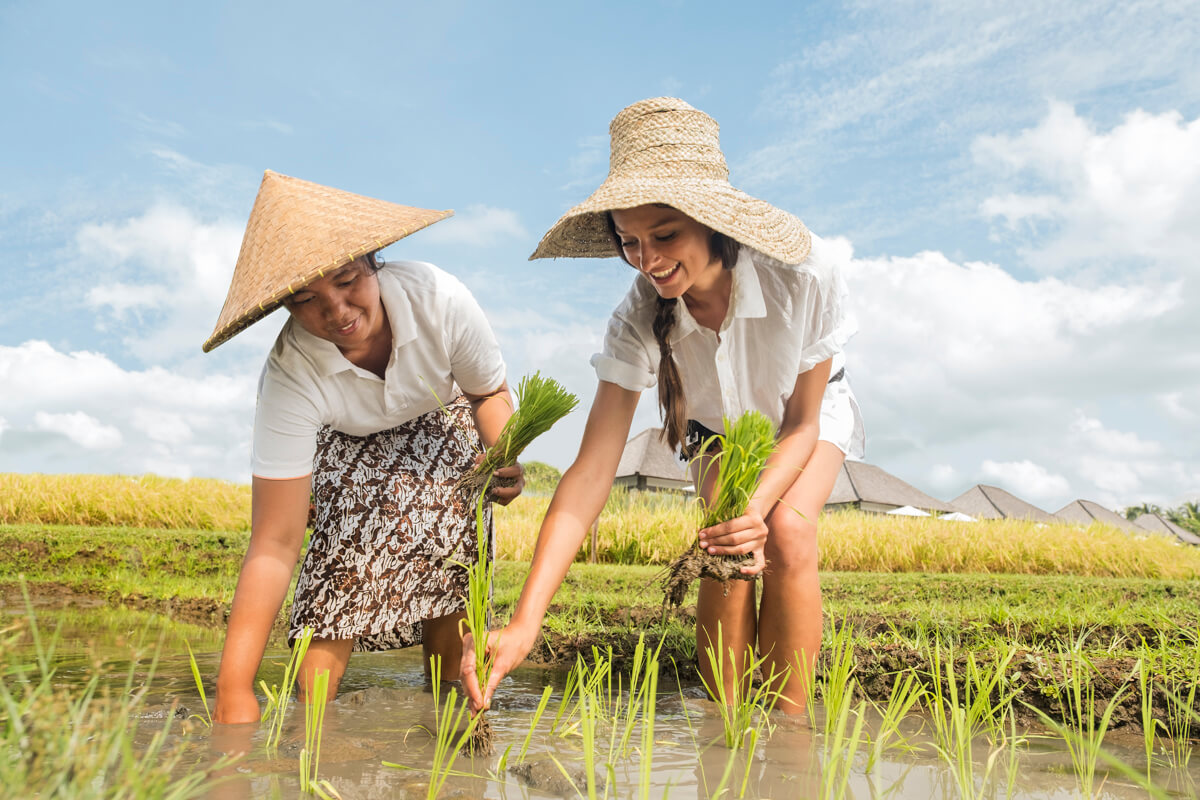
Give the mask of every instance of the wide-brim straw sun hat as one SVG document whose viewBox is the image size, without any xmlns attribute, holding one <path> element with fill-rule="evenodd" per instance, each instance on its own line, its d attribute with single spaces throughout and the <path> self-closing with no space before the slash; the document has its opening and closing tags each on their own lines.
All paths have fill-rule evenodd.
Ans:
<svg viewBox="0 0 1200 800">
<path fill-rule="evenodd" d="M 328 187 L 266 170 L 248 220 L 227 297 L 211 336 L 202 346 L 207 353 L 280 306 L 283 300 L 309 283 L 367 254 L 378 250 L 453 214 L 452 210 L 432 210 L 401 205 Z"/>
<path fill-rule="evenodd" d="M 636 102 L 619 112 L 610 125 L 611 146 L 609 175 L 595 192 L 560 218 L 542 239 L 530 259 L 561 257 L 617 257 L 620 252 L 609 230 L 606 216 L 609 211 L 651 204 L 666 204 L 711 228 L 784 263 L 801 263 L 808 255 L 812 239 L 801 219 L 732 187 L 728 179 L 729 171 L 719 144 L 719 126 L 713 118 L 678 98 L 660 97 Z"/>
</svg>

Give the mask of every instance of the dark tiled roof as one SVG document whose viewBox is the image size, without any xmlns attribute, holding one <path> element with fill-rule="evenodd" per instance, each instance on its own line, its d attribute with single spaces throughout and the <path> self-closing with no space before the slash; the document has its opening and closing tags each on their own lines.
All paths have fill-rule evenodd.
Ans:
<svg viewBox="0 0 1200 800">
<path fill-rule="evenodd" d="M 1052 522 L 1057 521 L 1052 515 L 1018 498 L 1006 491 L 997 487 L 982 485 L 977 485 L 950 501 L 953 506 L 977 518 L 998 519 L 1004 518 L 1027 519 L 1039 522 Z"/>
<path fill-rule="evenodd" d="M 617 469 L 616 478 L 641 475 L 646 477 L 691 483 L 691 479 L 685 464 L 679 460 L 675 453 L 659 436 L 660 428 L 648 428 L 633 437 L 627 442 Z"/>
<path fill-rule="evenodd" d="M 1200 545 L 1200 537 L 1158 514 L 1152 513 L 1139 515 L 1134 521 L 1137 526 L 1148 531 L 1174 536 L 1181 541 L 1195 545 Z"/>
<path fill-rule="evenodd" d="M 1131 521 L 1092 501 L 1078 499 L 1065 506 L 1053 515 L 1066 521 L 1089 526 L 1092 522 L 1098 522 L 1129 531 L 1139 531 L 1138 527 Z"/>
<path fill-rule="evenodd" d="M 842 466 L 827 504 L 870 503 L 898 507 L 908 505 L 928 511 L 952 512 L 956 509 L 950 505 L 926 494 L 900 479 L 873 465 L 858 461 L 847 460 Z"/>
</svg>

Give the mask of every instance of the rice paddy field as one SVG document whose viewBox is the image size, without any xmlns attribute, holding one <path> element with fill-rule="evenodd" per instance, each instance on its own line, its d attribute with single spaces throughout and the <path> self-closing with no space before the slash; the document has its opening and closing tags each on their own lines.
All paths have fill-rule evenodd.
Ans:
<svg viewBox="0 0 1200 800">
<path fill-rule="evenodd" d="M 30 797 L 860 797 L 1195 797 L 1200 763 L 1190 761 L 1200 735 L 1200 550 L 1106 528 L 1002 522 L 959 523 L 844 512 L 821 517 L 820 538 L 826 633 L 808 712 L 798 720 L 761 712 L 772 703 L 769 680 L 749 681 L 746 695 L 714 705 L 695 676 L 699 660 L 721 655 L 695 651 L 693 598 L 665 613 L 656 581 L 666 563 L 691 543 L 698 512 L 679 498 L 615 494 L 600 518 L 594 554 L 585 549 L 555 600 L 530 662 L 507 681 L 490 713 L 496 748 L 490 757 L 459 755 L 456 738 L 470 725 L 455 687 L 426 687 L 417 653 L 356 654 L 339 695 L 318 722 L 303 704 L 282 703 L 281 740 L 268 744 L 263 726 L 209 726 L 206 720 L 227 611 L 248 536 L 249 487 L 217 482 L 114 477 L 0 475 L 0 784 Z M 496 615 L 503 620 L 517 599 L 547 498 L 524 497 L 497 512 Z M 280 683 L 287 654 L 278 638 L 259 673 L 268 687 Z"/>
</svg>

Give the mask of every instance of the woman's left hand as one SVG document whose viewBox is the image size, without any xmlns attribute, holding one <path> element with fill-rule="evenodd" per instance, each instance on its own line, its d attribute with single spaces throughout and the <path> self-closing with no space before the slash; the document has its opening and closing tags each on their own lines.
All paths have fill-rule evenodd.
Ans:
<svg viewBox="0 0 1200 800">
<path fill-rule="evenodd" d="M 522 493 L 525 484 L 523 467 L 519 462 L 511 466 L 501 467 L 493 472 L 489 488 L 489 498 L 492 502 L 505 506 Z"/>
<path fill-rule="evenodd" d="M 735 518 L 699 531 L 699 545 L 704 551 L 714 555 L 738 555 L 753 554 L 754 562 L 740 568 L 741 573 L 751 576 L 757 575 L 765 568 L 765 559 L 763 554 L 768 532 L 768 528 L 761 514 L 751 507 L 742 515 Z"/>
</svg>

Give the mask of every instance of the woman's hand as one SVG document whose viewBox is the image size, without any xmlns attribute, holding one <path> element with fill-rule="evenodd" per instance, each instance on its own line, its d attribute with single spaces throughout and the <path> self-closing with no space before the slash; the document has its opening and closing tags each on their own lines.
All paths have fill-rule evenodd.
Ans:
<svg viewBox="0 0 1200 800">
<path fill-rule="evenodd" d="M 503 506 L 507 505 L 521 493 L 525 484 L 523 466 L 517 463 L 510 466 L 499 468 L 493 472 L 489 486 L 489 498 L 492 502 Z"/>
<path fill-rule="evenodd" d="M 755 563 L 740 567 L 741 573 L 750 576 L 758 575 L 765 568 L 765 559 L 763 553 L 768 532 L 767 526 L 761 513 L 751 506 L 744 514 L 735 518 L 699 531 L 699 545 L 702 550 L 714 555 L 742 555 L 752 553 Z"/>
<path fill-rule="evenodd" d="M 464 635 L 461 671 L 461 681 L 473 714 L 489 709 L 494 691 L 502 679 L 525 659 L 538 632 L 532 635 L 518 627 L 510 625 L 499 630 L 489 632 L 487 639 L 487 653 L 494 661 L 487 685 L 481 687 L 476 672 L 476 660 L 474 642 L 469 632 Z"/>
<path fill-rule="evenodd" d="M 260 720 L 261 715 L 258 701 L 252 689 L 247 687 L 240 689 L 218 689 L 213 717 L 214 722 L 225 724 L 238 724 L 256 722 Z"/>
</svg>

